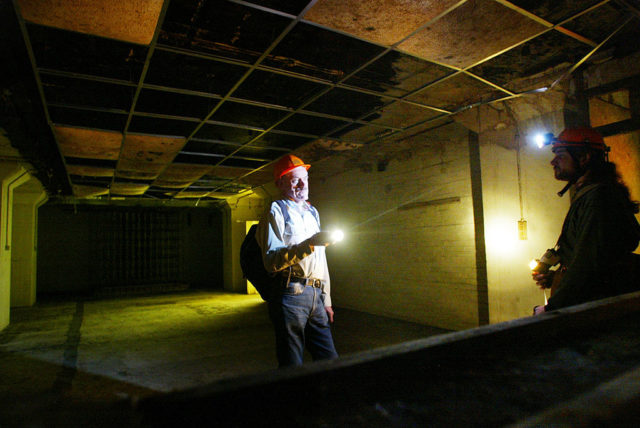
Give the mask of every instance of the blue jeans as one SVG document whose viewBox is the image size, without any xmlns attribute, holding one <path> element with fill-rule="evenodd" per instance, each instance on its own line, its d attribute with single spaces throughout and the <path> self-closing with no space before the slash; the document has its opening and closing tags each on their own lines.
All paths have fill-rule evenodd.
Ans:
<svg viewBox="0 0 640 428">
<path fill-rule="evenodd" d="M 327 314 L 325 309 L 321 290 L 310 286 L 304 286 L 298 283 L 290 283 L 283 291 L 269 300 L 269 314 L 275 330 L 276 344 L 276 351 L 279 367 L 296 366 L 303 364 L 303 356 L 305 344 L 314 360 L 331 359 L 338 357 L 333 341 Z"/>
</svg>

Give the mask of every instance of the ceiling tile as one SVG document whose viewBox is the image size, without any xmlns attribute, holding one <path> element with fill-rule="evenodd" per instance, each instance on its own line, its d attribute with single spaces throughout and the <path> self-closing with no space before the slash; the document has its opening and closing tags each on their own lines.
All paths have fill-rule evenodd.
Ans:
<svg viewBox="0 0 640 428">
<path fill-rule="evenodd" d="M 435 0 L 419 1 L 393 0 L 373 1 L 351 0 L 322 0 L 317 2 L 305 16 L 307 20 L 348 33 L 360 38 L 389 46 L 400 41 L 424 24 L 428 22 L 439 14 L 456 4 L 459 0 Z"/>
<path fill-rule="evenodd" d="M 481 101 L 485 102 L 497 99 L 507 94 L 472 77 L 462 73 L 442 81 L 408 98 L 410 100 L 451 111 L 455 111 L 472 105 Z"/>
<path fill-rule="evenodd" d="M 444 116 L 437 118 L 433 118 L 424 123 L 412 127 L 405 132 L 394 135 L 384 141 L 391 146 L 399 146 L 400 143 L 407 141 L 414 143 L 416 142 L 415 137 L 416 137 L 443 126 L 453 123 L 453 119 L 449 116 Z"/>
<path fill-rule="evenodd" d="M 443 113 L 422 107 L 413 105 L 408 103 L 398 102 L 394 102 L 384 107 L 376 114 L 377 118 L 369 117 L 368 116 L 367 121 L 377 124 L 384 125 L 395 128 L 404 128 L 417 122 L 430 119 L 441 115 Z"/>
<path fill-rule="evenodd" d="M 110 189 L 110 193 L 114 195 L 131 196 L 136 196 L 143 195 L 148 188 L 150 188 L 148 184 L 137 183 L 121 182 L 116 181 L 112 185 Z"/>
<path fill-rule="evenodd" d="M 511 3 L 551 23 L 556 24 L 602 1 L 600 0 L 510 0 Z"/>
<path fill-rule="evenodd" d="M 157 179 L 153 183 L 154 186 L 170 188 L 183 188 L 187 186 L 209 172 L 212 168 L 212 166 L 185 164 L 173 163 L 167 167 Z"/>
<path fill-rule="evenodd" d="M 59 126 L 54 126 L 54 131 L 61 151 L 64 156 L 80 158 L 89 158 L 111 160 L 117 160 L 122 142 L 122 134 L 116 132 L 100 131 Z"/>
<path fill-rule="evenodd" d="M 95 186 L 77 185 L 72 186 L 73 195 L 78 198 L 87 198 L 100 196 L 109 194 L 109 189 Z"/>
<path fill-rule="evenodd" d="M 355 124 L 332 135 L 333 138 L 340 138 L 340 140 L 356 144 L 363 144 L 375 139 L 391 134 L 393 130 L 372 126 L 366 126 Z"/>
<path fill-rule="evenodd" d="M 85 176 L 89 177 L 93 177 L 108 178 L 113 177 L 114 173 L 114 168 L 109 168 L 84 165 L 71 165 L 67 164 L 67 171 L 69 175 Z"/>
<path fill-rule="evenodd" d="M 219 191 L 215 192 L 211 192 L 207 194 L 208 197 L 219 198 L 226 198 L 234 196 L 237 196 L 238 192 L 226 192 Z"/>
<path fill-rule="evenodd" d="M 346 84 L 394 96 L 401 96 L 450 73 L 450 69 L 395 51 L 391 51 L 346 81 Z"/>
<path fill-rule="evenodd" d="M 252 3 L 293 15 L 298 15 L 306 7 L 310 0 L 252 0 L 251 3 Z"/>
<path fill-rule="evenodd" d="M 151 180 L 155 179 L 162 170 L 173 160 L 184 144 L 184 139 L 135 135 L 127 135 L 122 150 L 116 171 L 116 176 L 125 178 Z"/>
<path fill-rule="evenodd" d="M 435 23 L 399 45 L 399 49 L 428 60 L 460 68 L 468 67 L 523 40 L 540 32 L 547 27 L 492 0 L 470 0 Z"/>
<path fill-rule="evenodd" d="M 570 65 L 577 62 L 592 49 L 588 46 L 559 32 L 551 31 L 475 67 L 469 70 L 473 73 L 500 85 L 510 90 L 519 91 L 529 90 L 533 88 L 522 87 L 518 80 L 544 71 L 561 64 Z"/>
<path fill-rule="evenodd" d="M 17 0 L 24 20 L 43 25 L 120 40 L 141 44 L 149 44 L 153 36 L 163 4 L 165 0 L 131 0 L 116 2 L 109 0 L 74 0 L 72 4 L 58 0 Z"/>
<path fill-rule="evenodd" d="M 73 185 L 87 186 L 104 189 L 108 191 L 112 181 L 112 177 L 93 177 L 73 175 L 69 175 L 70 180 Z"/>
<path fill-rule="evenodd" d="M 80 166 L 87 167 L 108 169 L 114 172 L 117 165 L 117 160 L 113 159 L 82 158 L 78 157 L 75 157 L 65 156 L 66 166 Z"/>
<path fill-rule="evenodd" d="M 209 191 L 205 190 L 200 190 L 202 191 L 183 191 L 174 195 L 175 198 L 179 199 L 188 198 L 204 198 L 208 196 L 209 195 Z"/>
<path fill-rule="evenodd" d="M 630 16 L 628 10 L 623 10 L 615 4 L 605 4 L 597 9 L 583 15 L 572 21 L 565 24 L 564 28 L 568 29 L 597 43 L 602 42 Z M 635 27 L 637 35 L 637 29 L 639 25 L 638 18 L 626 25 L 628 27 Z M 630 38 L 627 40 L 634 40 Z"/>
</svg>

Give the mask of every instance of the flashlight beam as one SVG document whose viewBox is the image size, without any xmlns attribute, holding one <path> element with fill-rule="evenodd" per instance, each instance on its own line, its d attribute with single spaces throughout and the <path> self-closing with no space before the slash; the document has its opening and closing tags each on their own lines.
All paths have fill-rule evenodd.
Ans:
<svg viewBox="0 0 640 428">
<path fill-rule="evenodd" d="M 420 193 L 420 195 L 373 216 L 360 223 L 353 226 L 349 229 L 355 229 L 394 211 L 398 211 L 437 205 L 441 205 L 460 202 L 461 198 L 459 197 L 454 197 L 444 198 L 426 201 L 416 201 L 425 195 Z"/>
</svg>

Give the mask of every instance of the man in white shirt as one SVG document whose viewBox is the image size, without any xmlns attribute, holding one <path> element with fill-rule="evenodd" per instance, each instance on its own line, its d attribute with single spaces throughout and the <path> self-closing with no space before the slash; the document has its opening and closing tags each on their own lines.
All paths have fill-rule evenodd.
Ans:
<svg viewBox="0 0 640 428">
<path fill-rule="evenodd" d="M 259 223 L 256 238 L 262 250 L 265 269 L 281 277 L 280 285 L 269 300 L 269 314 L 275 330 L 277 359 L 280 367 L 302 365 L 303 355 L 305 345 L 314 360 L 338 358 L 333 341 L 329 323 L 334 321 L 330 293 L 330 282 L 325 249 L 331 242 L 328 232 L 321 232 L 318 211 L 308 201 L 308 170 L 310 166 L 294 155 L 286 155 L 274 165 L 274 179 L 282 194 L 282 201 L 274 201 Z"/>
</svg>

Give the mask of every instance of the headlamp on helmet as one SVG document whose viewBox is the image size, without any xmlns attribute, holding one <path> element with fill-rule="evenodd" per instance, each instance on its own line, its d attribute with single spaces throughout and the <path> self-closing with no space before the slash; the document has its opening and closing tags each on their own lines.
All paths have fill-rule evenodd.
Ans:
<svg viewBox="0 0 640 428">
<path fill-rule="evenodd" d="M 585 127 L 580 128 L 568 128 L 563 131 L 555 138 L 552 133 L 541 134 L 536 137 L 536 142 L 540 148 L 548 145 L 552 145 L 552 151 L 558 148 L 583 148 L 601 152 L 606 155 L 610 151 L 609 147 L 605 145 L 603 137 L 593 128 Z"/>
<path fill-rule="evenodd" d="M 551 133 L 539 133 L 534 136 L 534 140 L 538 148 L 542 148 L 547 145 L 551 144 L 551 143 L 554 138 L 553 134 Z"/>
</svg>

